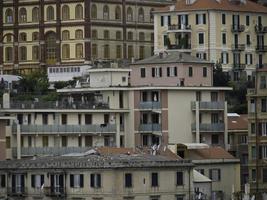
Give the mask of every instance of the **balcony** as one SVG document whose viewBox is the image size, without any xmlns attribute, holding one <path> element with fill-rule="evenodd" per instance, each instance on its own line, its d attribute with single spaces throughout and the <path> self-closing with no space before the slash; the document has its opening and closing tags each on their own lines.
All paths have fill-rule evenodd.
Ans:
<svg viewBox="0 0 267 200">
<path fill-rule="evenodd" d="M 248 96 L 255 95 L 256 95 L 256 90 L 254 89 L 247 89 L 247 94 Z"/>
<path fill-rule="evenodd" d="M 49 155 L 58 156 L 66 154 L 75 153 L 83 153 L 91 149 L 90 147 L 24 147 L 22 148 L 21 149 L 21 154 L 22 156 L 26 156 L 45 155 Z M 17 148 L 12 148 L 12 154 L 15 158 L 17 155 Z"/>
<path fill-rule="evenodd" d="M 65 192 L 65 188 L 63 187 L 45 187 L 44 189 L 44 193 L 46 196 L 53 197 L 64 197 L 66 195 Z"/>
<path fill-rule="evenodd" d="M 267 67 L 267 64 L 265 63 L 261 63 L 263 64 L 256 64 L 256 68 L 259 69 Z"/>
<path fill-rule="evenodd" d="M 51 102 L 47 101 L 48 102 L 42 101 L 43 102 L 25 101 L 18 101 L 14 102 L 11 102 L 10 104 L 10 108 L 13 109 L 109 109 L 109 107 L 108 103 L 102 102 L 86 102 L 76 101 L 71 103 L 63 101 L 55 101 Z"/>
<path fill-rule="evenodd" d="M 218 101 L 214 102 L 199 102 L 199 110 L 224 110 L 225 106 L 224 102 L 218 102 L 220 101 L 216 102 Z M 192 110 L 196 110 L 196 103 L 198 102 L 191 102 L 191 108 Z"/>
<path fill-rule="evenodd" d="M 94 133 L 92 134 L 99 133 L 116 133 L 116 124 L 93 124 L 91 125 L 21 125 L 21 134 L 44 134 L 42 133 L 49 134 L 63 134 L 82 133 Z M 16 133 L 17 126 L 13 126 L 12 129 L 12 133 Z"/>
<path fill-rule="evenodd" d="M 233 44 L 232 47 L 232 51 L 244 51 L 245 49 L 245 44 Z"/>
<path fill-rule="evenodd" d="M 234 63 L 232 67 L 234 71 L 235 70 L 244 70 L 246 66 L 245 64 L 238 63 Z"/>
<path fill-rule="evenodd" d="M 161 130 L 161 124 L 153 123 L 149 123 L 151 124 L 140 124 L 139 131 L 142 132 L 161 132 L 162 128 Z"/>
<path fill-rule="evenodd" d="M 168 45 L 167 49 L 170 50 L 191 50 L 191 44 L 172 44 Z"/>
<path fill-rule="evenodd" d="M 179 25 L 172 25 L 168 26 L 168 32 L 189 32 L 193 31 L 191 29 L 191 25 L 181 24 L 177 24 Z"/>
<path fill-rule="evenodd" d="M 209 124 L 200 124 L 199 127 L 199 131 L 202 132 L 224 132 L 225 130 L 225 124 L 223 123 L 211 123 Z M 191 128 L 193 132 L 196 132 L 196 125 L 194 122 L 192 125 L 191 123 Z"/>
<path fill-rule="evenodd" d="M 255 25 L 255 31 L 258 35 L 259 34 L 267 33 L 267 26 L 257 25 Z"/>
<path fill-rule="evenodd" d="M 245 28 L 245 26 L 243 25 L 237 25 L 239 24 L 235 25 L 236 24 L 232 25 L 232 32 L 244 32 Z"/>
<path fill-rule="evenodd" d="M 27 189 L 26 187 L 18 186 L 16 187 L 8 187 L 7 190 L 7 194 L 8 196 L 19 197 L 23 197 L 27 196 Z"/>
<path fill-rule="evenodd" d="M 140 102 L 139 105 L 139 109 L 146 109 L 150 110 L 157 109 L 161 109 L 161 102 L 152 101 L 149 101 L 145 102 Z"/>
<path fill-rule="evenodd" d="M 267 50 L 267 46 L 265 45 L 257 45 L 256 47 L 256 51 L 259 52 L 266 52 Z"/>
</svg>

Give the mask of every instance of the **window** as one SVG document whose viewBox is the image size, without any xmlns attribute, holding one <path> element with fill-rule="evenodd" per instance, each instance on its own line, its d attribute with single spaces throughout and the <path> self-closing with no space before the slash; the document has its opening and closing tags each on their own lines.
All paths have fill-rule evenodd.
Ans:
<svg viewBox="0 0 267 200">
<path fill-rule="evenodd" d="M 107 5 L 106 4 L 103 8 L 103 18 L 104 20 L 108 20 L 109 18 L 109 9 Z"/>
<path fill-rule="evenodd" d="M 61 123 L 62 125 L 66 125 L 67 123 L 67 114 L 62 114 L 61 117 Z"/>
<path fill-rule="evenodd" d="M 12 192 L 17 193 L 21 193 L 25 191 L 25 175 L 19 174 L 12 174 L 11 184 L 12 186 Z"/>
<path fill-rule="evenodd" d="M 228 53 L 226 52 L 222 52 L 221 55 L 221 60 L 222 64 L 228 64 L 229 60 L 228 62 L 229 58 Z"/>
<path fill-rule="evenodd" d="M 13 23 L 13 13 L 12 9 L 10 9 L 8 8 L 5 13 L 5 22 L 8 23 Z"/>
<path fill-rule="evenodd" d="M 162 68 L 160 67 L 152 67 L 152 77 L 162 77 Z"/>
<path fill-rule="evenodd" d="M 252 169 L 251 172 L 251 177 L 253 182 L 255 182 L 257 178 L 255 177 L 257 177 L 256 173 L 256 169 Z"/>
<path fill-rule="evenodd" d="M 144 59 L 145 55 L 145 50 L 144 46 L 140 46 L 139 49 L 139 57 L 140 59 Z"/>
<path fill-rule="evenodd" d="M 77 58 L 80 59 L 78 58 L 83 58 L 83 44 L 76 44 L 76 58 Z"/>
<path fill-rule="evenodd" d="M 115 10 L 115 20 L 120 20 L 121 18 L 121 9 L 118 5 Z"/>
<path fill-rule="evenodd" d="M 146 69 L 144 68 L 140 68 L 140 74 L 141 78 L 145 78 L 146 76 Z"/>
<path fill-rule="evenodd" d="M 196 52 L 196 57 L 202 59 L 206 60 L 207 58 L 207 54 L 204 52 L 198 52 L 197 54 Z"/>
<path fill-rule="evenodd" d="M 34 7 L 32 11 L 32 22 L 39 22 L 39 8 L 35 7 Z"/>
<path fill-rule="evenodd" d="M 87 125 L 92 124 L 92 115 L 90 114 L 85 114 L 85 124 Z"/>
<path fill-rule="evenodd" d="M 134 51 L 133 53 L 133 47 L 134 46 L 130 45 L 128 47 L 128 59 L 132 59 L 134 57 L 134 53 L 133 55 Z"/>
<path fill-rule="evenodd" d="M 245 54 L 245 61 L 246 65 L 251 65 L 252 63 L 253 57 L 252 59 L 252 54 Z"/>
<path fill-rule="evenodd" d="M 68 30 L 64 30 L 62 33 L 62 40 L 69 40 L 70 38 L 70 34 Z"/>
<path fill-rule="evenodd" d="M 6 186 L 6 178 L 5 174 L 1 174 L 0 177 L 0 186 L 1 188 L 5 188 Z"/>
<path fill-rule="evenodd" d="M 42 136 L 42 147 L 48 147 L 49 145 L 49 143 L 48 136 Z"/>
<path fill-rule="evenodd" d="M 33 175 L 32 173 L 31 178 L 31 187 L 34 188 L 40 189 L 42 187 L 44 183 L 44 175 Z"/>
<path fill-rule="evenodd" d="M 211 101 L 214 102 L 218 101 L 218 92 L 211 92 Z"/>
<path fill-rule="evenodd" d="M 138 21 L 140 22 L 144 22 L 144 12 L 143 8 L 139 8 L 138 13 Z"/>
<path fill-rule="evenodd" d="M 109 31 L 108 30 L 104 30 L 104 39 L 109 39 Z"/>
<path fill-rule="evenodd" d="M 260 159 L 267 159 L 267 146 L 263 146 L 263 145 L 259 147 L 259 149 L 260 153 L 259 151 L 260 157 L 259 155 Z"/>
<path fill-rule="evenodd" d="M 91 174 L 90 177 L 90 186 L 93 188 L 101 188 L 101 174 Z"/>
<path fill-rule="evenodd" d="M 150 22 L 154 22 L 154 18 L 153 13 L 154 9 L 152 8 L 151 7 L 150 14 Z"/>
<path fill-rule="evenodd" d="M 27 21 L 27 12 L 25 8 L 20 8 L 19 13 L 19 22 L 22 23 L 26 23 Z"/>
<path fill-rule="evenodd" d="M 198 39 L 199 45 L 204 45 L 204 33 L 199 33 L 198 35 Z"/>
<path fill-rule="evenodd" d="M 205 170 L 203 169 L 196 169 L 196 172 L 197 170 L 200 174 L 205 175 Z"/>
<path fill-rule="evenodd" d="M 219 144 L 219 135 L 217 135 L 213 134 L 212 136 L 211 134 L 211 143 L 214 144 Z"/>
<path fill-rule="evenodd" d="M 151 176 L 151 186 L 154 187 L 158 187 L 159 186 L 158 181 L 158 173 L 152 173 Z"/>
<path fill-rule="evenodd" d="M 133 40 L 133 32 L 129 31 L 128 34 L 128 40 Z"/>
<path fill-rule="evenodd" d="M 196 22 L 197 26 L 199 24 L 206 24 L 206 14 L 196 14 Z"/>
<path fill-rule="evenodd" d="M 64 5 L 62 8 L 62 20 L 69 20 L 70 18 L 70 13 L 69 6 L 68 5 Z"/>
<path fill-rule="evenodd" d="M 251 153 L 252 159 L 256 159 L 256 148 L 257 147 L 253 146 L 251 148 Z"/>
<path fill-rule="evenodd" d="M 267 183 L 267 168 L 263 168 L 262 171 L 262 181 L 263 183 Z"/>
<path fill-rule="evenodd" d="M 55 63 L 56 59 L 56 48 L 57 50 L 56 43 L 56 34 L 53 32 L 49 32 L 46 36 L 46 62 L 51 63 Z"/>
<path fill-rule="evenodd" d="M 39 33 L 37 32 L 33 32 L 32 35 L 32 41 L 39 41 Z"/>
<path fill-rule="evenodd" d="M 91 8 L 91 15 L 92 19 L 97 19 L 97 7 L 94 3 Z"/>
<path fill-rule="evenodd" d="M 176 172 L 176 185 L 179 186 L 183 185 L 183 181 L 184 177 L 183 176 L 183 172 Z"/>
<path fill-rule="evenodd" d="M 222 24 L 225 25 L 226 23 L 226 16 L 223 12 L 222 17 Z"/>
<path fill-rule="evenodd" d="M 133 21 L 133 11 L 131 7 L 128 7 L 127 10 L 127 21 Z"/>
<path fill-rule="evenodd" d="M 184 195 L 176 195 L 176 200 L 184 200 Z"/>
<path fill-rule="evenodd" d="M 177 67 L 167 67 L 167 76 L 169 77 L 173 77 L 177 76 Z"/>
<path fill-rule="evenodd" d="M 54 8 L 52 6 L 48 6 L 46 12 L 47 10 L 47 21 L 51 21 L 54 20 L 55 17 L 54 14 L 55 16 L 54 12 Z"/>
<path fill-rule="evenodd" d="M 10 136 L 7 136 L 6 139 L 6 147 L 7 149 L 11 148 L 11 141 Z"/>
<path fill-rule="evenodd" d="M 62 141 L 61 140 L 62 144 L 62 147 L 67 147 L 68 145 L 68 140 L 67 136 L 63 136 L 61 137 Z"/>
<path fill-rule="evenodd" d="M 65 59 L 69 59 L 70 57 L 70 48 L 69 44 L 63 44 L 62 47 L 62 58 Z"/>
<path fill-rule="evenodd" d="M 121 48 L 122 50 L 121 46 L 122 45 L 117 45 L 116 48 L 116 58 L 119 59 L 121 58 L 122 51 Z"/>
<path fill-rule="evenodd" d="M 104 57 L 105 59 L 109 59 L 110 57 L 110 50 L 109 45 L 104 45 Z"/>
<path fill-rule="evenodd" d="M 251 45 L 251 41 L 250 36 L 248 33 L 246 36 L 246 42 L 247 46 L 250 46 Z"/>
<path fill-rule="evenodd" d="M 19 50 L 20 54 L 20 61 L 26 61 L 27 59 L 27 48 L 24 46 L 22 46 L 19 48 L 20 52 Z"/>
<path fill-rule="evenodd" d="M 7 34 L 5 35 L 6 39 L 7 44 L 8 43 L 12 42 L 12 39 L 13 35 L 11 34 Z"/>
<path fill-rule="evenodd" d="M 30 136 L 28 136 L 28 147 L 32 147 L 32 137 Z"/>
<path fill-rule="evenodd" d="M 249 26 L 250 24 L 250 16 L 247 15 L 246 18 L 246 26 Z"/>
<path fill-rule="evenodd" d="M 77 4 L 79 5 L 76 5 L 75 10 L 75 19 L 83 19 L 83 6 L 81 4 Z"/>
<path fill-rule="evenodd" d="M 85 146 L 87 147 L 91 147 L 92 145 L 92 136 L 85 136 Z"/>
<path fill-rule="evenodd" d="M 221 180 L 221 170 L 219 169 L 210 169 L 209 172 L 209 177 L 212 181 L 216 182 Z"/>
<path fill-rule="evenodd" d="M 225 45 L 226 45 L 226 33 L 222 33 L 222 44 Z"/>
<path fill-rule="evenodd" d="M 92 37 L 93 39 L 97 39 L 97 34 L 98 36 L 97 31 L 98 30 L 92 30 Z"/>
<path fill-rule="evenodd" d="M 6 47 L 5 50 L 5 60 L 6 62 L 10 62 L 13 61 L 13 48 L 11 47 Z"/>
<path fill-rule="evenodd" d="M 261 76 L 260 79 L 260 89 L 265 89 L 266 87 L 266 77 L 265 76 Z"/>
<path fill-rule="evenodd" d="M 70 174 L 70 187 L 73 188 L 83 188 L 84 186 L 84 178 L 83 174 Z"/>
<path fill-rule="evenodd" d="M 139 35 L 139 41 L 145 41 L 145 36 L 144 32 L 140 32 Z"/>
<path fill-rule="evenodd" d="M 27 40 L 27 34 L 25 32 L 21 32 L 23 33 L 20 33 L 19 38 L 21 43 L 22 42 L 26 42 Z"/>
<path fill-rule="evenodd" d="M 121 40 L 121 31 L 116 31 L 116 40 Z"/>
<path fill-rule="evenodd" d="M 203 67 L 203 77 L 207 77 L 207 67 Z"/>
<path fill-rule="evenodd" d="M 243 144 L 247 144 L 247 136 L 245 135 L 241 135 L 240 138 L 240 143 Z M 266 127 L 266 126 L 265 125 L 265 127 Z"/>
<path fill-rule="evenodd" d="M 251 125 L 251 134 L 255 134 L 255 123 L 251 123 L 250 127 Z"/>
<path fill-rule="evenodd" d="M 75 31 L 75 39 L 83 39 L 83 31 L 79 29 Z"/>
<path fill-rule="evenodd" d="M 92 57 L 95 58 L 97 57 L 98 53 L 98 51 L 97 44 L 92 44 Z"/>
<path fill-rule="evenodd" d="M 126 173 L 125 176 L 125 187 L 127 188 L 131 188 L 132 186 L 132 174 L 130 173 Z"/>
<path fill-rule="evenodd" d="M 188 70 L 189 77 L 193 77 L 193 68 L 191 67 L 189 67 Z"/>
<path fill-rule="evenodd" d="M 33 46 L 32 49 L 32 60 L 35 61 L 39 60 L 39 46 Z"/>
</svg>

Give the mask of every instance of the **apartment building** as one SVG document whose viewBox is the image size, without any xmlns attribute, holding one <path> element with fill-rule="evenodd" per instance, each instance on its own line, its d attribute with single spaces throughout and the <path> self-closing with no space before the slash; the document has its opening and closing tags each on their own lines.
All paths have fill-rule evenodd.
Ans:
<svg viewBox="0 0 267 200">
<path fill-rule="evenodd" d="M 266 191 L 267 183 L 267 165 L 266 161 L 267 157 L 267 152 L 266 129 L 266 120 L 267 122 L 266 113 L 266 83 L 267 71 L 266 67 L 262 68 L 258 68 L 255 73 L 255 85 L 254 89 L 248 89 L 247 93 L 248 107 L 248 120 L 249 124 L 248 129 L 248 136 L 249 174 L 249 181 L 252 194 L 257 192 L 262 193 Z"/>
<path fill-rule="evenodd" d="M 233 80 L 238 80 L 241 76 L 246 75 L 250 79 L 252 75 L 252 71 L 255 70 L 255 66 L 262 66 L 267 62 L 266 57 L 267 48 L 266 45 L 267 40 L 266 36 L 267 30 L 267 8 L 261 5 L 248 0 L 178 0 L 175 4 L 154 10 L 154 38 L 155 53 L 166 51 L 168 52 L 175 51 L 185 52 L 190 54 L 215 63 L 221 63 L 223 70 L 229 73 Z"/>
<path fill-rule="evenodd" d="M 170 4 L 172 2 L 166 1 L 128 1 L 124 0 L 120 1 L 87 1 L 83 0 L 71 1 L 65 0 L 61 1 L 53 0 L 4 0 L 0 2 L 1 13 L 0 18 L 0 42 L 4 44 L 0 48 L 0 64 L 1 72 L 5 73 L 18 73 L 22 74 L 37 69 L 45 69 L 48 67 L 64 67 L 61 72 L 66 74 L 78 71 L 72 71 L 75 67 L 82 71 L 81 66 L 87 66 L 91 64 L 93 60 L 100 59 L 141 59 L 150 56 L 153 52 L 153 19 L 152 12 L 154 8 Z"/>
<path fill-rule="evenodd" d="M 0 178 L 1 182 L 0 189 L 0 196 L 3 198 L 13 199 L 22 198 L 26 200 L 39 198 L 48 200 L 57 199 L 114 200 L 127 200 L 132 199 L 143 200 L 147 199 L 154 200 L 162 200 L 166 199 L 175 200 L 188 200 L 193 199 L 193 165 L 191 161 L 187 160 L 179 159 L 174 154 L 175 157 L 157 152 L 157 155 L 147 154 L 130 149 L 119 149 L 109 148 L 105 150 L 101 149 L 92 150 L 83 155 L 69 155 L 54 157 L 39 157 L 35 159 L 29 159 L 2 161 L 0 163 Z"/>
<path fill-rule="evenodd" d="M 246 114 L 239 115 L 234 113 L 229 113 L 228 116 L 228 135 L 229 147 L 228 152 L 235 156 L 235 157 L 240 159 L 240 171 L 241 185 L 243 192 L 245 188 L 245 184 L 249 182 L 248 161 L 248 118 Z"/>
</svg>

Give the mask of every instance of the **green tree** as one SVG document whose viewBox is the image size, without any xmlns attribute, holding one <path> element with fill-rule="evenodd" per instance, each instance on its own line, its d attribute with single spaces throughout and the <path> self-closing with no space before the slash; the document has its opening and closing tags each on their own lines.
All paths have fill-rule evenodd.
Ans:
<svg viewBox="0 0 267 200">
<path fill-rule="evenodd" d="M 214 65 L 213 70 L 213 86 L 228 86 L 228 82 L 229 80 L 228 75 L 224 72 L 223 72 L 221 63 L 218 62 Z"/>
</svg>

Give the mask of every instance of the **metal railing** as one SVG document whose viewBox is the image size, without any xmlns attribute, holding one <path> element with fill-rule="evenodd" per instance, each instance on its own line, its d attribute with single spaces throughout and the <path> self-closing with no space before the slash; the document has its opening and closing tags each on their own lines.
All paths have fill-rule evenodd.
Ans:
<svg viewBox="0 0 267 200">
<path fill-rule="evenodd" d="M 256 51 L 261 52 L 266 52 L 267 50 L 267 45 L 257 45 L 256 47 Z"/>
<path fill-rule="evenodd" d="M 213 102 L 199 102 L 199 109 L 202 110 L 222 110 L 226 107 L 225 106 L 224 102 L 220 101 L 217 102 L 217 101 Z M 196 108 L 196 102 L 191 102 L 191 106 L 192 110 L 195 110 Z"/>
<path fill-rule="evenodd" d="M 258 33 L 267 33 L 267 26 L 264 26 L 260 24 L 261 25 L 255 25 L 255 32 Z"/>
<path fill-rule="evenodd" d="M 10 196 L 23 196 L 27 195 L 27 188 L 25 187 L 20 186 L 16 186 L 14 187 L 7 187 L 7 195 Z"/>
<path fill-rule="evenodd" d="M 183 30 L 191 30 L 191 25 L 181 24 L 177 24 L 179 25 L 172 25 L 168 26 L 168 30 L 180 30 L 178 31 Z"/>
<path fill-rule="evenodd" d="M 244 70 L 246 66 L 245 64 L 237 63 L 233 63 L 233 67 L 232 65 L 233 70 Z"/>
<path fill-rule="evenodd" d="M 147 102 L 140 102 L 139 104 L 139 108 L 142 109 L 160 109 L 161 107 L 161 102 L 149 101 Z"/>
<path fill-rule="evenodd" d="M 244 25 L 234 24 L 232 26 L 232 32 L 243 32 L 245 30 L 245 26 Z"/>
<path fill-rule="evenodd" d="M 151 123 L 149 124 L 140 124 L 139 130 L 145 132 L 162 131 L 160 130 L 162 130 L 161 128 L 161 124 Z"/>
<path fill-rule="evenodd" d="M 191 44 L 173 44 L 175 45 L 171 44 L 168 46 L 168 48 L 169 50 L 174 49 L 191 49 Z"/>
<path fill-rule="evenodd" d="M 45 187 L 44 190 L 44 194 L 47 196 L 54 197 L 65 196 L 65 188 L 63 187 Z"/>
<path fill-rule="evenodd" d="M 116 132 L 116 125 L 114 124 L 93 124 L 91 125 L 20 125 L 22 135 L 24 133 L 30 134 L 29 133 L 35 134 L 46 133 L 60 134 L 61 133 L 67 134 L 66 133 L 114 133 Z M 12 132 L 16 134 L 17 128 L 16 126 L 12 126 Z"/>
<path fill-rule="evenodd" d="M 245 50 L 245 44 L 232 44 L 232 50 L 239 51 L 241 51 Z"/>
<path fill-rule="evenodd" d="M 224 132 L 225 128 L 225 124 L 223 123 L 212 123 L 208 124 L 199 124 L 199 128 L 200 132 Z M 191 126 L 192 131 L 196 131 L 196 125 L 194 122 Z"/>
</svg>

